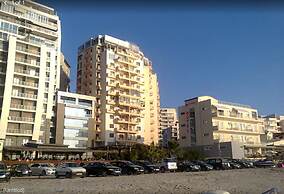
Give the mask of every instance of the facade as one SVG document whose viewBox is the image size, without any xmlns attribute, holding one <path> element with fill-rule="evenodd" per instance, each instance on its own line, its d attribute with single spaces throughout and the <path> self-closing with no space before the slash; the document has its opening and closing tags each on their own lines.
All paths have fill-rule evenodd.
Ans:
<svg viewBox="0 0 284 194">
<path fill-rule="evenodd" d="M 180 144 L 182 147 L 199 146 L 205 146 L 227 142 L 238 142 L 243 144 L 245 156 L 257 155 L 261 155 L 263 146 L 261 143 L 260 137 L 264 132 L 264 128 L 262 120 L 258 116 L 257 110 L 250 107 L 250 106 L 226 102 L 221 101 L 209 96 L 203 96 L 194 98 L 185 101 L 185 105 L 179 107 L 180 137 Z"/>
<path fill-rule="evenodd" d="M 179 133 L 178 127 L 179 129 L 179 125 L 177 117 L 177 112 L 175 108 L 161 108 L 160 111 L 160 120 L 159 137 L 160 145 L 163 145 L 165 148 L 167 145 L 168 141 L 175 140 L 173 141 L 178 141 L 179 136 L 178 131 Z"/>
<path fill-rule="evenodd" d="M 60 62 L 60 85 L 59 90 L 62 91 L 70 91 L 70 66 L 68 62 L 65 58 L 63 54 L 64 53 L 61 53 Z"/>
<path fill-rule="evenodd" d="M 281 139 L 284 133 L 284 116 L 278 116 L 274 114 L 273 114 L 271 115 L 270 115 L 263 117 L 264 127 L 265 136 L 265 140 L 268 142 L 270 142 Z"/>
<path fill-rule="evenodd" d="M 12 1 L 0 1 L 0 8 L 0 83 L 0 112 L 1 116 L 0 123 L 0 148 L 7 146 L 19 146 L 31 140 L 39 142 L 49 143 L 50 139 L 50 131 L 54 130 L 53 119 L 53 110 L 55 103 L 55 91 L 59 88 L 60 76 L 60 67 L 61 29 L 59 17 L 55 13 L 54 9 L 29 0 L 24 0 L 17 4 Z M 2 157 L 2 148 L 0 154 Z"/>
<path fill-rule="evenodd" d="M 91 39 L 78 48 L 77 83 L 77 92 L 81 94 L 96 96 L 96 132 L 98 135 L 98 139 L 96 139 L 96 146 L 116 145 L 123 144 L 144 143 L 149 144 L 153 142 L 158 144 L 159 109 L 160 105 L 159 90 L 157 76 L 153 71 L 151 62 L 147 59 L 137 46 L 131 43 L 106 35 L 99 35 L 97 38 Z"/>
<path fill-rule="evenodd" d="M 57 97 L 56 124 L 56 145 L 66 145 L 70 148 L 89 148 L 93 147 L 93 144 L 96 137 L 95 130 L 96 130 L 95 119 L 95 112 L 94 114 L 95 107 L 95 103 L 96 99 L 95 97 L 66 92 L 58 91 Z"/>
</svg>

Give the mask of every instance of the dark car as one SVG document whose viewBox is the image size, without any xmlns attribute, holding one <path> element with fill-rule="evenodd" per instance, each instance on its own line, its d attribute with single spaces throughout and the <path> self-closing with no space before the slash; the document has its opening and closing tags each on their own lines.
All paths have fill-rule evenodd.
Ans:
<svg viewBox="0 0 284 194">
<path fill-rule="evenodd" d="M 31 176 L 32 174 L 32 172 L 30 168 L 27 164 L 14 164 L 16 165 L 12 165 L 11 170 L 11 176 Z"/>
<path fill-rule="evenodd" d="M 124 174 L 130 175 L 135 174 L 139 174 L 144 173 L 144 168 L 142 166 L 136 165 L 129 161 L 114 161 L 112 162 L 111 163 L 111 164 L 120 168 L 121 168 L 121 173 Z"/>
<path fill-rule="evenodd" d="M 89 163 L 84 166 L 82 166 L 86 169 L 86 173 L 88 177 L 90 175 L 101 176 L 113 175 L 117 176 L 121 175 L 121 169 L 118 167 L 112 165 L 108 163 L 98 162 L 92 162 L 90 163 Z"/>
<path fill-rule="evenodd" d="M 252 162 L 245 160 L 232 159 L 233 162 L 238 164 L 242 167 L 240 168 L 253 168 L 254 167 Z"/>
<path fill-rule="evenodd" d="M 7 167 L 4 163 L 0 162 L 0 180 L 5 180 L 7 182 L 9 181 L 11 177 L 10 172 Z"/>
<path fill-rule="evenodd" d="M 198 160 L 196 161 L 192 161 L 193 163 L 199 165 L 202 171 L 207 171 L 215 169 L 213 167 L 213 166 L 203 161 Z"/>
<path fill-rule="evenodd" d="M 141 161 L 133 161 L 134 164 L 141 166 L 144 168 L 144 172 L 147 173 L 156 173 L 160 171 L 160 167 L 157 165 L 153 164 L 148 161 L 144 161 L 140 160 Z"/>
<path fill-rule="evenodd" d="M 231 168 L 229 163 L 227 159 L 219 158 L 213 158 L 206 160 L 207 163 L 211 165 L 212 165 L 215 170 L 224 170 L 229 169 Z"/>
<path fill-rule="evenodd" d="M 233 169 L 241 169 L 242 167 L 239 163 L 233 160 L 229 159 L 228 158 L 229 165 L 230 163 L 230 168 Z"/>
<path fill-rule="evenodd" d="M 276 167 L 276 164 L 274 163 L 270 160 L 259 160 L 255 162 L 254 161 L 254 166 L 259 167 L 264 167 L 262 168 L 268 167 L 272 167 L 272 168 Z"/>
<path fill-rule="evenodd" d="M 184 161 L 182 162 L 178 162 L 177 165 L 178 171 L 184 172 L 184 171 L 188 172 L 193 171 L 200 171 L 201 169 L 202 168 L 198 165 L 192 162 L 188 161 Z"/>
</svg>

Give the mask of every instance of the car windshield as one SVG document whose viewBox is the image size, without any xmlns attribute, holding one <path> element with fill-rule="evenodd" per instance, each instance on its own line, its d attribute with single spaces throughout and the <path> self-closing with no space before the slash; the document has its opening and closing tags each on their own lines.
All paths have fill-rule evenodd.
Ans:
<svg viewBox="0 0 284 194">
<path fill-rule="evenodd" d="M 80 165 L 76 163 L 66 163 L 66 167 L 80 167 Z"/>
<path fill-rule="evenodd" d="M 50 164 L 40 164 L 41 167 L 52 167 L 52 165 Z"/>
<path fill-rule="evenodd" d="M 124 162 L 129 165 L 134 165 L 132 162 L 128 161 Z"/>
</svg>

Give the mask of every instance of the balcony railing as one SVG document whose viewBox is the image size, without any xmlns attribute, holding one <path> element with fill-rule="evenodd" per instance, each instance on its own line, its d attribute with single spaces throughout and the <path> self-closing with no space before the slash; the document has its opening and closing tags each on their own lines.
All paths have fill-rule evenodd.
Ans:
<svg viewBox="0 0 284 194">
<path fill-rule="evenodd" d="M 16 58 L 16 62 L 24 63 L 33 65 L 38 66 L 40 66 L 40 62 L 35 61 L 33 60 L 21 58 Z"/>
<path fill-rule="evenodd" d="M 9 120 L 16 121 L 32 122 L 34 122 L 34 118 L 26 117 L 11 116 L 9 116 Z"/>
<path fill-rule="evenodd" d="M 35 50 L 28 49 L 20 46 L 18 46 L 17 45 L 16 50 L 26 52 L 26 53 L 30 53 L 36 55 L 40 55 L 40 52 Z"/>
<path fill-rule="evenodd" d="M 37 95 L 30 94 L 26 93 L 14 93 L 11 95 L 15 97 L 19 97 L 28 98 L 37 99 Z"/>
<path fill-rule="evenodd" d="M 37 72 L 27 70 L 19 69 L 15 69 L 15 72 L 18 73 L 29 75 L 34 76 L 39 76 L 39 73 Z"/>
<path fill-rule="evenodd" d="M 14 80 L 14 82 L 12 83 L 25 86 L 35 87 L 38 87 L 38 84 L 33 82 L 28 82 L 20 80 Z"/>
<path fill-rule="evenodd" d="M 11 108 L 21 109 L 30 110 L 36 110 L 36 107 L 35 106 L 31 106 L 16 104 L 11 104 Z"/>
<path fill-rule="evenodd" d="M 23 134 L 27 134 L 32 135 L 32 130 L 26 129 L 22 129 L 8 128 L 7 131 L 7 133 L 14 133 Z"/>
</svg>

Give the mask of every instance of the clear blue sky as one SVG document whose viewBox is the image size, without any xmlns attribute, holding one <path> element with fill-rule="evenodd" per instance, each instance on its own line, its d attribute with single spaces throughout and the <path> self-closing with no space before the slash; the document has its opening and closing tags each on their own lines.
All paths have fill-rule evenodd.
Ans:
<svg viewBox="0 0 284 194">
<path fill-rule="evenodd" d="M 175 107 L 182 105 L 185 99 L 203 95 L 210 95 L 222 100 L 248 104 L 258 109 L 261 114 L 268 114 L 273 113 L 284 114 L 284 22 L 284 13 L 278 10 L 246 9 L 228 9 L 224 8 L 208 9 L 197 8 L 187 9 L 178 9 L 174 7 L 145 9 L 141 8 L 131 11 L 132 7 L 107 9 L 106 6 L 96 7 L 90 10 L 88 6 L 76 8 L 63 4 L 53 6 L 61 17 L 62 25 L 62 49 L 72 68 L 71 87 L 75 92 L 76 78 L 76 67 L 77 47 L 88 39 L 99 34 L 106 34 L 135 43 L 141 48 L 145 55 L 152 60 L 155 72 L 158 74 L 162 106 Z"/>
</svg>

